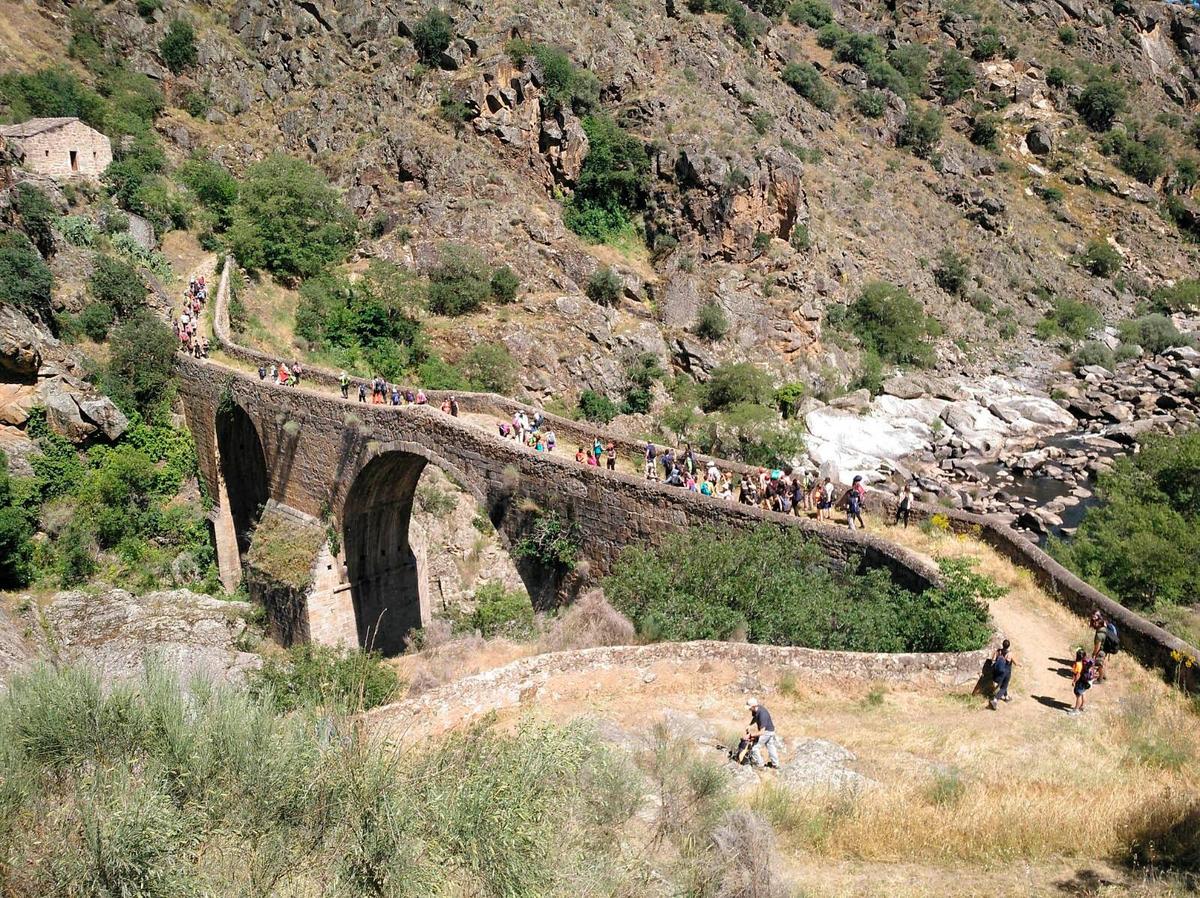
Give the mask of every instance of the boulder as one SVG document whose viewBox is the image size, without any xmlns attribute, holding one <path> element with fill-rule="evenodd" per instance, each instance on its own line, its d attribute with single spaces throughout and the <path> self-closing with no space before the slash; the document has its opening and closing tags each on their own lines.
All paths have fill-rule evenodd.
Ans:
<svg viewBox="0 0 1200 898">
<path fill-rule="evenodd" d="M 23 426 L 28 419 L 30 409 L 39 404 L 39 395 L 35 386 L 27 384 L 13 383 L 0 383 L 0 425 L 13 426 L 18 427 Z"/>
<path fill-rule="evenodd" d="M 54 431 L 72 442 L 81 442 L 94 433 L 97 429 L 95 425 L 83 419 L 77 400 L 70 394 L 60 390 L 46 391 L 44 401 L 47 417 L 47 422 Z"/>
<path fill-rule="evenodd" d="M 83 400 L 78 403 L 82 415 L 99 429 L 109 441 L 116 441 L 129 428 L 129 421 L 116 405 L 107 396 L 94 399 Z"/>
<path fill-rule="evenodd" d="M 870 404 L 871 398 L 870 392 L 866 389 L 860 389 L 831 400 L 828 404 L 834 408 L 861 412 L 866 411 Z"/>
<path fill-rule="evenodd" d="M 7 305 L 0 305 L 0 370 L 22 378 L 34 378 L 42 364 L 42 356 L 43 334 L 30 319 L 15 307 Z"/>
<path fill-rule="evenodd" d="M 1026 145 L 1032 154 L 1042 156 L 1047 155 L 1053 151 L 1053 137 L 1049 129 L 1045 125 L 1037 124 L 1026 134 Z"/>
</svg>

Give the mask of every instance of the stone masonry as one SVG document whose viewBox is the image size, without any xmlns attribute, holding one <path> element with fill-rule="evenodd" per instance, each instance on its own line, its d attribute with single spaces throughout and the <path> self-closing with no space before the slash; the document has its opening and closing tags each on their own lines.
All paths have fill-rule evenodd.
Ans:
<svg viewBox="0 0 1200 898">
<path fill-rule="evenodd" d="M 112 161 L 112 148 L 108 137 L 83 123 L 78 118 L 38 118 L 14 125 L 0 126 L 0 135 L 6 139 L 10 147 L 15 147 L 26 169 L 58 179 L 82 177 L 97 181 Z"/>
</svg>

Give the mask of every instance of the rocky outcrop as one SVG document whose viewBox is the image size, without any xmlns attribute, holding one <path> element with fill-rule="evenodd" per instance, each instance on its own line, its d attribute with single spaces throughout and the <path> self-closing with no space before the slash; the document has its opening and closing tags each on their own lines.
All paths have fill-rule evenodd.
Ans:
<svg viewBox="0 0 1200 898">
<path fill-rule="evenodd" d="M 55 661 L 86 664 L 107 681 L 126 680 L 139 676 L 147 663 L 160 663 L 184 679 L 203 676 L 218 682 L 241 683 L 248 672 L 261 666 L 261 657 L 237 648 L 248 628 L 244 618 L 252 607 L 245 603 L 221 600 L 184 590 L 175 590 L 135 595 L 119 588 L 93 594 L 75 591 L 58 593 L 41 613 L 52 636 L 50 643 Z"/>
<path fill-rule="evenodd" d="M 42 365 L 42 347 L 46 335 L 25 315 L 13 306 L 0 304 L 0 375 L 6 380 L 18 379 L 24 382 L 33 381 Z"/>
</svg>

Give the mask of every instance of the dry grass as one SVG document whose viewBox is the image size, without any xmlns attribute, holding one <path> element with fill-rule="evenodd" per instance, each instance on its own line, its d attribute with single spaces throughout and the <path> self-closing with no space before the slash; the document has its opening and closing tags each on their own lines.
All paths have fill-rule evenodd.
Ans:
<svg viewBox="0 0 1200 898">
<path fill-rule="evenodd" d="M 593 589 L 582 596 L 569 608 L 550 623 L 539 642 L 544 651 L 556 651 L 604 646 L 631 644 L 635 641 L 635 629 L 632 623 L 612 607 L 607 601 L 602 590 Z"/>
</svg>

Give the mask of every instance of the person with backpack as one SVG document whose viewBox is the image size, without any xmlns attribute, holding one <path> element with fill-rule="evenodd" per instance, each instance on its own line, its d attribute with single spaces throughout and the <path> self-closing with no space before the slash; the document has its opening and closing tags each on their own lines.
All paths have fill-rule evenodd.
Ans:
<svg viewBox="0 0 1200 898">
<path fill-rule="evenodd" d="M 1097 609 L 1092 614 L 1090 624 L 1094 632 L 1093 659 L 1102 656 L 1106 659 L 1118 651 L 1120 646 L 1119 633 L 1115 624 Z M 1106 678 L 1106 664 L 1098 667 L 1096 682 L 1104 682 Z"/>
<path fill-rule="evenodd" d="M 902 519 L 904 528 L 908 528 L 909 524 L 913 498 L 913 494 L 911 484 L 906 483 L 900 494 L 896 509 L 895 518 L 893 522 L 893 526 L 899 525 Z"/>
<path fill-rule="evenodd" d="M 338 379 L 341 395 L 343 399 L 347 399 L 350 380 L 346 371 L 344 369 L 340 374 Z"/>
<path fill-rule="evenodd" d="M 989 701 L 989 707 L 992 711 L 997 709 L 999 701 L 1007 702 L 1011 700 L 1008 694 L 1008 688 L 1015 659 L 1011 651 L 1010 640 L 1004 639 L 1001 645 L 997 650 L 992 660 L 992 671 L 993 693 Z"/>
<path fill-rule="evenodd" d="M 258 366 L 258 375 L 261 381 L 265 380 L 267 373 L 267 368 L 263 365 Z"/>
<path fill-rule="evenodd" d="M 361 381 L 358 386 L 358 401 L 361 403 L 367 403 L 367 390 L 366 381 Z"/>
<path fill-rule="evenodd" d="M 1086 655 L 1085 650 L 1081 648 L 1076 651 L 1075 661 L 1072 667 L 1072 680 L 1075 705 L 1066 712 L 1071 715 L 1078 715 L 1084 711 L 1086 691 L 1091 687 L 1095 673 L 1094 660 Z"/>
<path fill-rule="evenodd" d="M 610 440 L 605 447 L 606 461 L 606 470 L 615 472 L 617 460 L 617 450 L 614 442 Z"/>
<path fill-rule="evenodd" d="M 766 766 L 773 769 L 778 768 L 779 762 L 775 727 L 770 712 L 753 697 L 745 702 L 751 714 L 750 723 L 745 732 L 745 738 L 755 737 L 751 753 L 751 761 L 755 767 L 763 767 L 762 751 L 763 747 L 767 748 L 768 760 Z"/>
<path fill-rule="evenodd" d="M 648 440 L 644 452 L 644 469 L 645 479 L 650 480 L 657 480 L 657 466 L 656 461 L 657 453 L 657 449 L 653 441 Z"/>
</svg>

